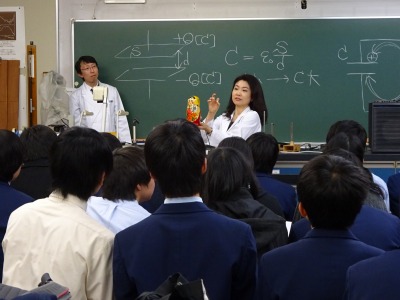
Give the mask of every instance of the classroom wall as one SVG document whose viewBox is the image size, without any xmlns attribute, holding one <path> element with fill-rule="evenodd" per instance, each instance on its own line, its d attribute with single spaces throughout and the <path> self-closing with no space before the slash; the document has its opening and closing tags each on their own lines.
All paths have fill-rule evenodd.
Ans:
<svg viewBox="0 0 400 300">
<path fill-rule="evenodd" d="M 44 72 L 57 69 L 57 58 L 56 27 L 56 0 L 0 0 L 0 7 L 16 7 L 20 6 L 24 7 L 25 19 L 26 45 L 33 41 L 37 48 L 37 65 L 38 87 L 42 78 L 43 71 Z M 40 120 L 40 99 L 38 96 L 38 120 Z"/>
</svg>

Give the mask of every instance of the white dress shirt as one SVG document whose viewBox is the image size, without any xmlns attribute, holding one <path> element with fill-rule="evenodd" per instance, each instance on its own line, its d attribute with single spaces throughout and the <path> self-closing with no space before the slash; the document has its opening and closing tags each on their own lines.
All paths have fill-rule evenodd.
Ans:
<svg viewBox="0 0 400 300">
<path fill-rule="evenodd" d="M 93 218 L 110 230 L 115 234 L 124 229 L 130 226 L 139 222 L 148 217 L 150 213 L 142 207 L 139 204 L 136 200 L 129 201 L 127 200 L 120 200 L 115 202 L 99 197 L 91 196 L 88 202 L 87 209 L 87 213 Z"/>
<path fill-rule="evenodd" d="M 89 216 L 86 212 L 86 202 L 72 195 L 63 198 L 60 194 L 53 192 L 48 198 L 40 199 L 20 207 L 11 214 L 5 236 L 2 243 L 4 254 L 3 283 L 23 289 L 30 290 L 37 287 L 43 273 L 49 273 L 52 280 L 70 289 L 72 298 L 81 300 L 90 299 L 112 299 L 113 293 L 112 255 L 114 234 Z"/>
<path fill-rule="evenodd" d="M 384 196 L 384 202 L 387 208 L 388 212 L 390 212 L 389 194 L 388 191 L 387 185 L 385 181 L 383 179 L 376 175 L 371 172 L 373 179 L 374 183 L 378 185 L 382 191 L 382 192 Z"/>
</svg>

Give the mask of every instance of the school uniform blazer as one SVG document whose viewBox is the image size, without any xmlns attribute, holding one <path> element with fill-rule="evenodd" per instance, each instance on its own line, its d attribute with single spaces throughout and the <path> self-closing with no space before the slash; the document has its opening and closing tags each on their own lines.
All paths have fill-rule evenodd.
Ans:
<svg viewBox="0 0 400 300">
<path fill-rule="evenodd" d="M 6 182 L 0 181 L 0 203 L 1 207 L 0 212 L 0 244 L 3 239 L 5 235 L 9 218 L 12 212 L 21 206 L 27 203 L 34 201 L 34 199 L 28 195 L 13 188 Z M 4 258 L 3 248 L 0 246 L 0 282 L 2 282 L 2 274 Z"/>
<path fill-rule="evenodd" d="M 399 217 L 400 217 L 400 173 L 396 173 L 388 177 L 387 182 L 388 193 L 389 193 L 390 210 L 393 214 Z"/>
<path fill-rule="evenodd" d="M 118 233 L 115 238 L 113 267 L 114 281 L 114 292 L 117 300 L 124 299 L 135 299 L 141 292 L 154 290 L 170 275 L 178 271 L 190 281 L 202 278 L 209 298 L 213 300 L 240 299 L 254 299 L 255 295 L 257 272 L 257 263 L 256 244 L 249 225 L 239 221 L 218 214 L 209 209 L 205 204 L 198 202 L 177 204 L 164 204 L 152 215 L 140 222 Z"/>
<path fill-rule="evenodd" d="M 348 267 L 362 260 L 382 254 L 383 250 L 368 245 L 360 241 L 348 230 L 335 230 L 313 229 L 302 240 L 273 250 L 263 255 L 260 264 L 259 287 L 259 299 L 278 299 L 331 300 L 342 299 L 345 289 L 345 284 L 346 274 Z"/>
<path fill-rule="evenodd" d="M 363 205 L 363 206 L 360 212 L 357 216 L 354 223 L 349 229 L 358 239 L 367 244 L 387 251 L 399 248 L 400 246 L 400 219 L 388 213 L 378 209 Z M 309 221 L 305 219 L 302 219 L 292 224 L 289 237 L 289 242 L 293 242 L 298 240 L 305 236 L 306 234 L 311 228 Z"/>
<path fill-rule="evenodd" d="M 400 250 L 395 250 L 384 253 L 380 256 L 368 259 L 355 264 L 348 269 L 346 284 L 346 295 L 345 299 L 353 300 L 357 299 L 362 300 L 374 300 L 378 299 L 393 300 L 398 300 L 400 297 L 400 287 L 399 283 L 400 273 Z"/>
<path fill-rule="evenodd" d="M 293 186 L 284 182 L 278 180 L 272 177 L 273 176 L 268 174 L 257 172 L 256 174 L 261 187 L 268 192 L 277 198 L 281 206 L 284 213 L 285 219 L 288 221 L 292 221 L 295 209 L 297 205 L 297 201 L 296 192 Z"/>
</svg>

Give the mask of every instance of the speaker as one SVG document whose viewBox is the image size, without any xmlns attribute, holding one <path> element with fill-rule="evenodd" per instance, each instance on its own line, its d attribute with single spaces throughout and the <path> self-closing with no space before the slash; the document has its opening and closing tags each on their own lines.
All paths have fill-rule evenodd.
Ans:
<svg viewBox="0 0 400 300">
<path fill-rule="evenodd" d="M 372 153 L 400 153 L 400 102 L 394 101 L 377 101 L 369 104 L 369 143 Z"/>
</svg>

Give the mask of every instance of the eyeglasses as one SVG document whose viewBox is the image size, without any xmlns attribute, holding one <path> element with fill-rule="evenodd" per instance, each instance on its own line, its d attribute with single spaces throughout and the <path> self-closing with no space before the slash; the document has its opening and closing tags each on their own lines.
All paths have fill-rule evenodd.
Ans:
<svg viewBox="0 0 400 300">
<path fill-rule="evenodd" d="M 82 72 L 86 72 L 90 71 L 95 70 L 97 69 L 97 65 L 91 65 L 83 69 L 81 69 Z"/>
</svg>

